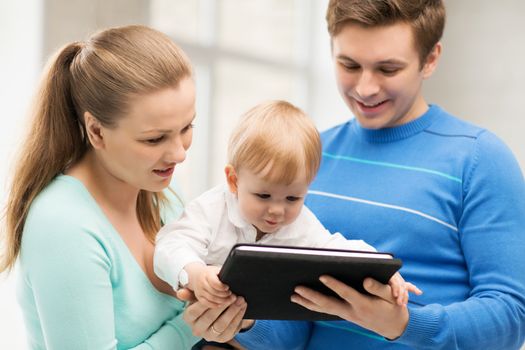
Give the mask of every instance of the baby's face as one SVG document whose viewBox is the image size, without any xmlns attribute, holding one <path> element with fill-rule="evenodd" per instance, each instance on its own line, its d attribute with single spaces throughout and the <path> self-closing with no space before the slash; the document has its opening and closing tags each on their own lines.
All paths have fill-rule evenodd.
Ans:
<svg viewBox="0 0 525 350">
<path fill-rule="evenodd" d="M 241 213 L 244 219 L 261 231 L 265 233 L 273 233 L 285 226 L 291 223 L 297 218 L 301 211 L 307 191 L 309 185 L 303 176 L 288 185 L 271 183 L 264 180 L 261 175 L 255 174 L 248 170 L 241 168 L 237 175 L 237 193 L 238 201 Z"/>
</svg>

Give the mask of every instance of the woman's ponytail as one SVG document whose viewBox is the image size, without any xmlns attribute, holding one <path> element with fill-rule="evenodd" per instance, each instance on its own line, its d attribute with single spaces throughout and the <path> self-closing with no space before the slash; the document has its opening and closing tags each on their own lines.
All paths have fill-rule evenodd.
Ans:
<svg viewBox="0 0 525 350">
<path fill-rule="evenodd" d="M 4 253 L 0 262 L 0 272 L 11 269 L 20 251 L 23 227 L 30 207 L 37 194 L 50 183 L 52 179 L 81 157 L 87 148 L 82 129 L 72 96 L 71 90 L 73 85 L 70 67 L 82 49 L 83 43 L 75 42 L 66 46 L 52 58 L 44 75 L 33 106 L 31 127 L 22 146 L 12 179 L 5 213 L 6 225 Z"/>
</svg>

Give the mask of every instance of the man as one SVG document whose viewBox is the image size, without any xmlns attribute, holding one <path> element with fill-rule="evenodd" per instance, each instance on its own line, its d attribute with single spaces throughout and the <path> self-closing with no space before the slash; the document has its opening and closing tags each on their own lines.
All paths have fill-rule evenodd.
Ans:
<svg viewBox="0 0 525 350">
<path fill-rule="evenodd" d="M 457 119 L 435 105 L 428 105 L 421 92 L 422 82 L 434 72 L 441 53 L 441 38 L 445 20 L 445 9 L 441 0 L 330 0 L 327 16 L 339 92 L 356 118 L 323 133 L 323 163 L 315 181 L 311 186 L 307 204 L 330 231 L 340 232 L 348 238 L 364 240 L 381 251 L 391 252 L 405 263 L 400 273 L 424 291 L 424 295 L 414 297 L 406 308 L 396 306 L 389 296 L 388 287 L 371 280 L 365 281 L 365 288 L 375 296 L 366 296 L 327 276 L 322 281 L 340 295 L 342 299 L 325 296 L 303 287 L 297 288 L 291 300 L 312 310 L 338 315 L 344 322 L 307 322 L 257 321 L 234 338 L 247 349 L 411 349 L 518 349 L 524 341 L 525 312 L 525 184 L 517 162 L 506 146 L 490 132 Z M 219 318 L 213 323 L 218 330 L 225 319 Z"/>
</svg>

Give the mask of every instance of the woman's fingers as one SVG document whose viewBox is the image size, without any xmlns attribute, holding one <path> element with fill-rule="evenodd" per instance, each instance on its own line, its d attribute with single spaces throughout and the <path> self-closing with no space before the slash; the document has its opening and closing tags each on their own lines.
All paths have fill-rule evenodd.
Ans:
<svg viewBox="0 0 525 350">
<path fill-rule="evenodd" d="M 211 309 L 209 307 L 200 302 L 195 302 L 186 308 L 185 313 L 184 311 L 183 317 L 184 321 L 189 324 L 192 325 L 196 324 L 196 322 L 206 311 Z"/>
<path fill-rule="evenodd" d="M 220 315 L 210 327 L 208 336 L 211 335 L 211 338 L 205 338 L 206 340 L 225 341 L 231 340 L 238 332 L 241 328 L 242 320 L 246 310 L 246 304 L 242 298 L 239 298 L 239 303 L 235 303 Z"/>
<path fill-rule="evenodd" d="M 206 340 L 221 341 L 226 341 L 232 338 L 235 334 L 234 330 L 239 328 L 246 309 L 246 304 L 243 298 L 239 297 L 234 303 L 215 308 L 210 308 L 206 306 L 201 302 L 197 302 L 189 306 L 186 310 L 183 318 L 192 328 L 194 335 L 205 338 Z"/>
</svg>

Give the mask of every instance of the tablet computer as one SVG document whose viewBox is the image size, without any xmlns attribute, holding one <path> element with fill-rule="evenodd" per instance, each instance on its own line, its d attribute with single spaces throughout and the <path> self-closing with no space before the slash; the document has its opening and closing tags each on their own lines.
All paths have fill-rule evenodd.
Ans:
<svg viewBox="0 0 525 350">
<path fill-rule="evenodd" d="M 400 259 L 396 259 L 389 253 L 310 248 L 283 246 L 275 246 L 248 244 L 238 244 L 232 248 L 219 274 L 221 281 L 229 286 L 233 293 L 244 297 L 248 305 L 245 317 L 247 319 L 308 320 L 338 320 L 337 316 L 314 312 L 290 301 L 291 296 L 296 286 L 301 285 L 308 287 L 327 295 L 338 296 L 319 281 L 320 275 L 330 275 L 362 293 L 366 293 L 362 286 L 365 277 L 372 277 L 385 285 L 402 264 Z"/>
</svg>

